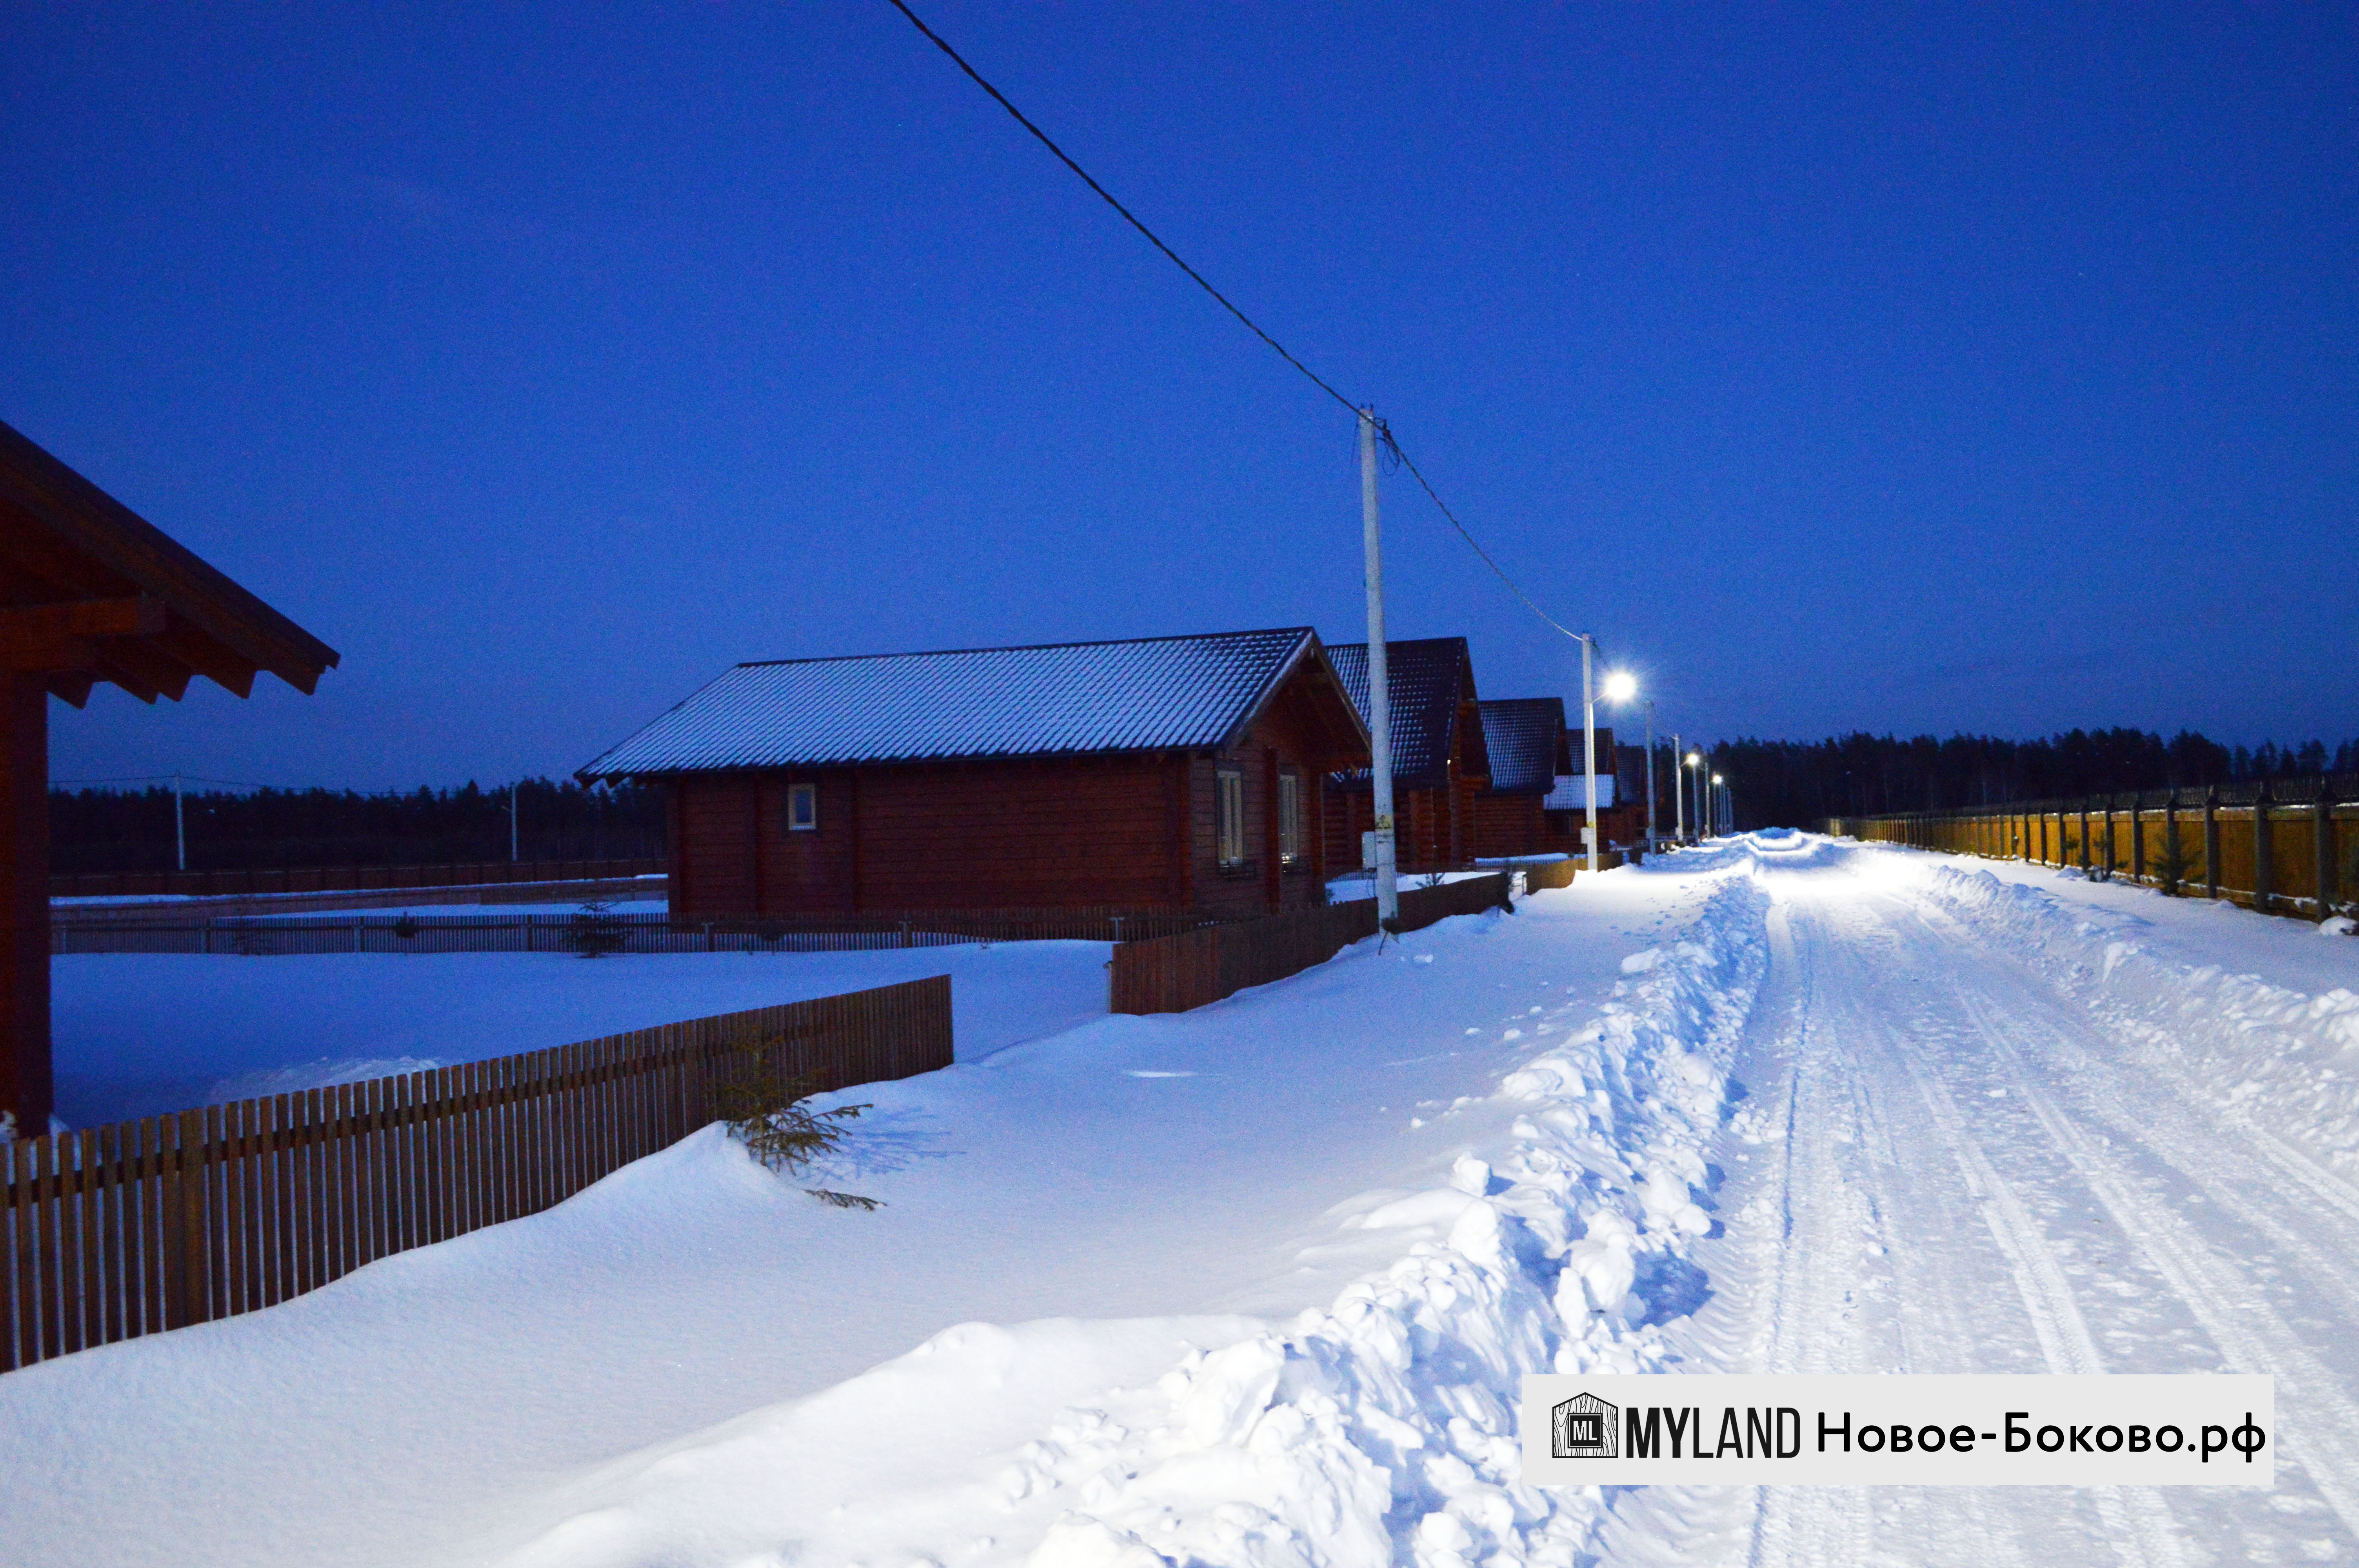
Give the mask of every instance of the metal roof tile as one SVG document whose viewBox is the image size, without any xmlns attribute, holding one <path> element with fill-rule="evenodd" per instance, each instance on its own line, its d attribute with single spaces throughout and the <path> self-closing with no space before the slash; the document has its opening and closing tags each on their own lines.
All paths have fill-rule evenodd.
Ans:
<svg viewBox="0 0 2359 1568">
<path fill-rule="evenodd" d="M 583 778 L 705 771 L 1188 749 L 1223 745 L 1317 639 L 1307 627 L 1165 638 L 755 663 L 737 665 L 581 770 Z"/>
</svg>

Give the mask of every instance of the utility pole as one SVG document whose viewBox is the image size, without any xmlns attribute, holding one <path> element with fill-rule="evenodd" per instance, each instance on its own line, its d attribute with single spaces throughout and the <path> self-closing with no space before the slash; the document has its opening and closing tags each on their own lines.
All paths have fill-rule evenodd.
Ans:
<svg viewBox="0 0 2359 1568">
<path fill-rule="evenodd" d="M 1593 659 L 1594 638 L 1582 633 L 1586 791 L 1586 870 L 1594 875 L 1599 870 L 1595 730 L 1594 723 Z"/>
<path fill-rule="evenodd" d="M 1673 743 L 1675 823 L 1675 842 L 1682 845 L 1686 843 L 1684 763 L 1680 740 L 1676 733 L 1671 736 Z"/>
<path fill-rule="evenodd" d="M 176 864 L 178 871 L 185 872 L 186 867 L 184 812 L 181 776 L 177 772 L 173 778 L 173 788 L 175 806 L 176 845 Z"/>
<path fill-rule="evenodd" d="M 1647 816 L 1647 852 L 1651 856 L 1658 851 L 1656 819 L 1656 798 L 1652 734 L 1652 723 L 1655 713 L 1655 703 L 1650 697 L 1645 703 Z"/>
<path fill-rule="evenodd" d="M 1360 410 L 1360 449 L 1368 647 L 1367 666 L 1369 683 L 1375 891 L 1381 931 L 1391 932 L 1397 926 L 1398 915 L 1389 703 L 1388 658 L 1384 619 L 1377 474 L 1377 428 L 1372 406 Z"/>
<path fill-rule="evenodd" d="M 519 858 L 519 846 L 517 800 L 518 784 L 512 781 L 510 807 L 511 822 L 511 862 L 516 863 Z"/>
</svg>

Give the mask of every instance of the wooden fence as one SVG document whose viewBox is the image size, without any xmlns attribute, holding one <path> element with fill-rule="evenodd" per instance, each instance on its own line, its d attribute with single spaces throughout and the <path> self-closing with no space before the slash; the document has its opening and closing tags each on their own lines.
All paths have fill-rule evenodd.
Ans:
<svg viewBox="0 0 2359 1568">
<path fill-rule="evenodd" d="M 1208 1004 L 1248 987 L 1269 983 L 1324 962 L 1343 947 L 1378 932 L 1375 901 L 1371 898 L 1292 911 L 1167 936 L 1122 943 L 1115 947 L 1111 967 L 1110 1011 L 1137 1014 L 1180 1011 Z M 1449 916 L 1507 906 L 1511 877 L 1499 872 L 1426 888 L 1401 891 L 1398 929 L 1419 930 Z"/>
<path fill-rule="evenodd" d="M 663 875 L 549 882 L 518 882 L 296 894 L 262 894 L 121 903 L 50 903 L 51 924 L 126 925 L 138 923 L 190 926 L 215 919 L 275 916 L 327 911 L 347 915 L 359 910 L 445 904 L 491 907 L 517 904 L 669 901 L 669 879 Z"/>
<path fill-rule="evenodd" d="M 51 951 L 54 955 L 126 952 L 269 956 L 369 953 L 536 952 L 623 953 L 862 951 L 984 942 L 1069 939 L 1113 942 L 1191 931 L 1213 923 L 1212 916 L 1173 911 L 1082 908 L 888 913 L 707 920 L 636 912 L 391 916 L 263 916 L 174 920 L 149 911 L 114 920 L 88 915 L 51 922 Z"/>
<path fill-rule="evenodd" d="M 1527 863 L 1521 867 L 1527 892 L 1570 887 L 1573 884 L 1578 864 L 1573 859 L 1560 860 Z"/>
<path fill-rule="evenodd" d="M 144 1334 L 238 1315 L 316 1289 L 376 1259 L 550 1207 L 631 1161 L 665 1148 L 714 1119 L 718 1087 L 755 1070 L 809 1076 L 823 1089 L 944 1068 L 953 1059 L 950 979 L 939 977 L 848 994 L 707 1018 L 463 1065 L 232 1104 L 0 1145 L 0 1371 Z"/>
<path fill-rule="evenodd" d="M 2337 776 L 2232 786 L 2005 806 L 1954 812 L 1829 819 L 1828 831 L 1859 838 L 1992 858 L 2080 869 L 2093 876 L 2128 880 L 2188 895 L 2223 899 L 2271 913 L 2317 919 L 2337 905 L 2359 900 L 2359 777 Z"/>
<path fill-rule="evenodd" d="M 49 881 L 50 897 L 190 896 L 194 897 L 473 886 L 520 881 L 558 881 L 623 878 L 666 873 L 669 863 L 662 858 L 650 859 L 461 862 L 396 866 L 311 868 L 185 871 L 69 873 L 53 874 Z"/>
</svg>

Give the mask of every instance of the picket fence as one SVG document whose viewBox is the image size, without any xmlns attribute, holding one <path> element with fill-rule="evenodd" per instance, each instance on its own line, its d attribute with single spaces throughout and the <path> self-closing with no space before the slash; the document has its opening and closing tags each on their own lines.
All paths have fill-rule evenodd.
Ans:
<svg viewBox="0 0 2359 1568">
<path fill-rule="evenodd" d="M 1369 898 L 1312 907 L 1115 946 L 1111 965 L 1110 1011 L 1140 1014 L 1187 1011 L 1219 1000 L 1248 987 L 1269 983 L 1324 962 L 1345 946 L 1378 932 L 1375 900 Z M 1511 905 L 1511 875 L 1497 872 L 1431 887 L 1400 892 L 1398 930 L 1414 932 L 1447 917 Z"/>
<path fill-rule="evenodd" d="M 936 977 L 847 994 L 711 1017 L 452 1067 L 227 1104 L 0 1145 L 0 1371 L 97 1346 L 250 1312 L 319 1288 L 375 1260 L 549 1208 L 628 1162 L 667 1147 L 715 1119 L 718 1090 L 747 1076 L 804 1076 L 822 1090 L 947 1067 L 952 1059 L 951 979 Z"/>
</svg>

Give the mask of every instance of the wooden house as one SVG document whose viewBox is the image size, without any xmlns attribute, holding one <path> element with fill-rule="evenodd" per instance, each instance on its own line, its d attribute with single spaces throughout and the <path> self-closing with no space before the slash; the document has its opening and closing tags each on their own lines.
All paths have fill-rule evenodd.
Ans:
<svg viewBox="0 0 2359 1568">
<path fill-rule="evenodd" d="M 1478 858 L 1499 858 L 1563 852 L 1566 848 L 1551 837 L 1543 806 L 1560 776 L 1571 771 L 1571 743 L 1561 697 L 1483 700 L 1478 708 L 1491 777 L 1472 797 L 1474 852 Z"/>
<path fill-rule="evenodd" d="M 738 665 L 582 770 L 583 781 L 633 778 L 669 785 L 671 902 L 678 914 L 723 916 L 922 910 L 1108 907 L 1248 914 L 1323 902 L 1323 776 L 1367 762 L 1368 738 L 1314 632 L 1299 628 L 1155 639 L 754 663 Z"/>
<path fill-rule="evenodd" d="M 265 670 L 308 694 L 338 654 L 10 427 L 0 423 L 0 1106 L 21 1133 L 45 1134 L 53 1108 L 49 999 L 48 702 L 52 696 L 80 708 L 98 684 L 112 684 L 147 702 L 180 697 L 199 675 L 245 697 Z"/>
<path fill-rule="evenodd" d="M 1599 839 L 1601 854 L 1618 845 L 1643 845 L 1645 835 L 1645 804 L 1642 795 L 1625 795 L 1619 788 L 1616 748 L 1612 729 L 1601 727 L 1594 730 Z M 1581 833 L 1587 820 L 1587 773 L 1572 770 L 1558 777 L 1542 805 L 1546 843 L 1551 852 L 1583 853 L 1585 846 Z M 1576 756 L 1582 730 L 1570 731 L 1568 752 Z"/>
<path fill-rule="evenodd" d="M 1465 638 L 1452 637 L 1386 643 L 1390 726 L 1394 784 L 1397 866 L 1407 873 L 1462 868 L 1476 856 L 1473 800 L 1490 778 L 1471 658 Z M 1329 775 L 1327 858 L 1340 871 L 1362 866 L 1362 836 L 1374 827 L 1373 781 L 1365 765 Z M 1364 726 L 1370 712 L 1366 643 L 1332 645 L 1328 654 Z"/>
</svg>

